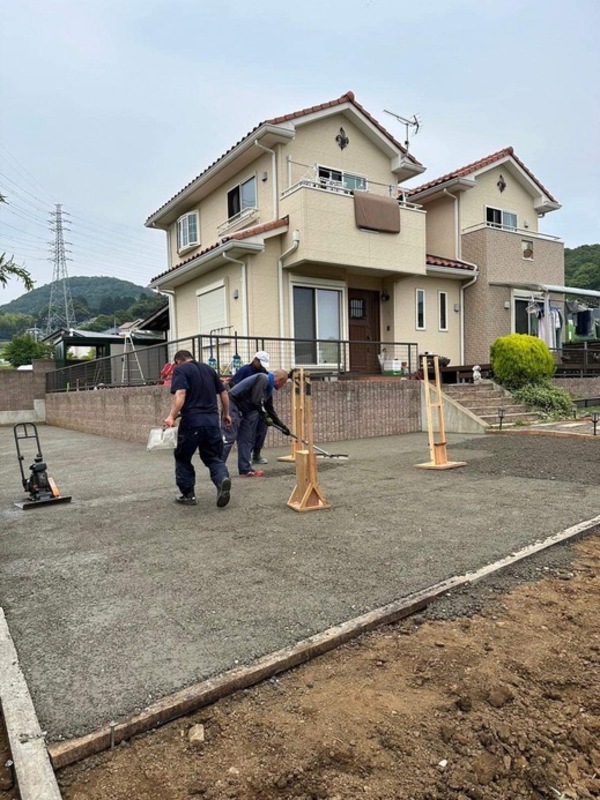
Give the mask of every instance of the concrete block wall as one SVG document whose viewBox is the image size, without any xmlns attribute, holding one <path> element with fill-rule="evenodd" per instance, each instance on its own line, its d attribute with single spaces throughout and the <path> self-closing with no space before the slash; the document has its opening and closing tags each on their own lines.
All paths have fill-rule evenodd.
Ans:
<svg viewBox="0 0 600 800">
<path fill-rule="evenodd" d="M 44 417 L 45 377 L 47 372 L 55 369 L 56 365 L 53 360 L 34 360 L 32 370 L 0 369 L 0 424 L 12 424 L 25 421 L 42 421 Z"/>
<path fill-rule="evenodd" d="M 316 442 L 337 441 L 415 432 L 421 430 L 420 401 L 420 381 L 391 379 L 379 382 L 359 381 L 317 382 L 312 384 L 314 436 Z M 168 388 L 159 386 L 134 387 L 48 394 L 46 398 L 46 424 L 133 442 L 146 443 L 150 427 L 160 425 L 170 407 L 170 394 Z M 274 404 L 280 418 L 292 427 L 290 383 L 275 394 Z M 271 431 L 265 446 L 280 446 L 288 441 L 277 432 Z"/>
<path fill-rule="evenodd" d="M 578 378 L 554 378 L 553 382 L 556 386 L 569 392 L 577 399 L 594 398 L 600 398 L 600 376 L 596 377 Z"/>
</svg>

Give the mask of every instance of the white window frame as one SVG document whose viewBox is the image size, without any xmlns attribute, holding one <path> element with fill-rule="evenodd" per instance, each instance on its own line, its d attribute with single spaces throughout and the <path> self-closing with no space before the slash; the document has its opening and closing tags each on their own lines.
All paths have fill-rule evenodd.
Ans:
<svg viewBox="0 0 600 800">
<path fill-rule="evenodd" d="M 441 332 L 448 331 L 448 292 L 440 290 L 438 292 L 438 330 Z M 442 301 L 444 305 L 445 325 L 442 325 Z"/>
<path fill-rule="evenodd" d="M 348 193 L 355 191 L 368 191 L 368 179 L 364 176 L 351 172 L 327 166 L 319 163 L 316 168 L 317 178 L 322 187 L 331 191 L 338 191 Z M 346 178 L 352 178 L 365 183 L 360 188 L 354 187 L 352 188 L 346 185 Z M 320 175 L 320 170 L 327 171 L 331 174 L 335 173 L 340 175 L 340 179 L 330 177 L 328 178 Z"/>
<path fill-rule="evenodd" d="M 256 210 L 258 206 L 258 184 L 256 174 L 254 173 L 230 188 L 226 193 L 227 205 L 227 222 L 231 222 L 243 216 L 244 212 L 248 213 L 252 210 Z M 252 181 L 254 182 L 254 205 L 243 205 L 243 199 L 242 186 Z M 236 212 L 230 216 L 229 209 L 229 197 L 237 189 L 239 196 L 239 211 Z"/>
<path fill-rule="evenodd" d="M 423 330 L 423 331 L 427 329 L 426 301 L 426 290 L 421 288 L 415 288 L 415 329 L 418 330 Z M 422 297 L 423 319 L 422 327 L 419 324 L 419 300 L 420 294 Z"/>
<path fill-rule="evenodd" d="M 200 220 L 198 211 L 191 211 L 179 217 L 176 224 L 177 246 L 178 253 L 182 252 L 197 246 L 201 244 L 200 233 Z M 190 238 L 189 223 L 192 218 L 195 220 L 196 234 L 196 238 Z"/>
<path fill-rule="evenodd" d="M 485 221 L 488 226 L 501 230 L 517 231 L 518 226 L 518 217 L 517 213 L 496 207 L 485 205 Z M 500 224 L 491 222 L 488 219 L 488 210 L 499 212 L 501 220 Z M 507 214 L 514 218 L 514 225 L 507 223 L 506 218 Z"/>
<path fill-rule="evenodd" d="M 342 281 L 324 279 L 312 278 L 302 276 L 290 275 L 289 289 L 290 329 L 291 338 L 295 338 L 294 295 L 294 287 L 305 288 L 335 290 L 340 291 L 340 340 L 348 340 L 347 287 L 346 283 Z M 329 365 L 325 363 L 307 364 L 304 363 L 300 366 L 309 367 L 325 368 Z"/>
</svg>

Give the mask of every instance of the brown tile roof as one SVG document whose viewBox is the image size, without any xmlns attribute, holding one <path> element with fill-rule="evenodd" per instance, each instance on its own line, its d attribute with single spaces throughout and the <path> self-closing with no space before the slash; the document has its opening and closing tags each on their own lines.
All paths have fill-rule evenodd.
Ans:
<svg viewBox="0 0 600 800">
<path fill-rule="evenodd" d="M 423 191 L 442 184 L 453 179 L 467 176 L 478 170 L 490 165 L 508 156 L 510 156 L 524 171 L 531 179 L 548 197 L 552 202 L 557 202 L 550 192 L 545 187 L 516 155 L 512 146 L 505 148 L 476 161 L 419 186 L 408 190 L 407 195 L 412 196 Z"/>
<path fill-rule="evenodd" d="M 430 254 L 426 254 L 426 264 L 433 266 L 437 266 L 448 267 L 456 269 L 462 269 L 468 271 L 474 271 L 475 267 L 471 264 L 457 260 L 440 257 Z"/>
<path fill-rule="evenodd" d="M 416 165 L 422 166 L 418 160 L 406 151 L 405 147 L 392 136 L 361 104 L 357 102 L 353 91 L 348 91 L 337 99 L 288 114 L 265 120 L 257 125 L 198 175 L 190 181 L 170 199 L 148 217 L 147 221 L 161 211 L 195 182 L 199 179 L 263 125 L 267 124 L 274 125 L 300 118 L 309 114 L 337 106 L 349 102 L 374 124 L 381 133 L 400 149 L 402 153 Z"/>
<path fill-rule="evenodd" d="M 286 217 L 270 222 L 265 223 L 248 228 L 228 236 L 223 237 L 223 242 L 234 239 L 241 240 L 282 227 L 289 225 L 289 216 Z"/>
<path fill-rule="evenodd" d="M 205 255 L 221 246 L 228 241 L 233 240 L 240 240 L 281 227 L 283 227 L 289 224 L 289 217 L 287 216 L 278 220 L 249 228 L 232 235 L 228 237 L 224 237 L 222 241 L 216 243 L 206 248 L 198 253 L 194 254 L 183 260 L 151 279 L 150 283 L 158 279 L 163 277 L 198 258 Z"/>
</svg>

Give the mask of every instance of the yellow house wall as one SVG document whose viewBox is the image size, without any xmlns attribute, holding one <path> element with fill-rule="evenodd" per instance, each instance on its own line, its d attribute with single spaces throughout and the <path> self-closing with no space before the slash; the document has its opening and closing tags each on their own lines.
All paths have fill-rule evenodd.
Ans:
<svg viewBox="0 0 600 800">
<path fill-rule="evenodd" d="M 486 221 L 486 207 L 489 206 L 517 214 L 517 228 L 525 228 L 525 222 L 529 226 L 529 230 L 533 233 L 538 231 L 538 219 L 533 207 L 533 198 L 507 169 L 505 165 L 501 165 L 477 176 L 476 180 L 477 184 L 475 188 L 468 190 L 460 195 L 460 202 L 461 226 L 463 230 Z M 501 193 L 496 185 L 501 174 L 506 182 L 506 189 Z"/>
<path fill-rule="evenodd" d="M 314 189 L 302 188 L 282 200 L 281 207 L 282 213 L 290 215 L 290 227 L 300 232 L 299 248 L 285 261 L 288 265 L 305 260 L 345 265 L 349 268 L 355 267 L 421 274 L 425 273 L 425 212 L 402 208 L 400 212 L 401 230 L 399 234 L 377 233 L 358 229 L 355 223 L 353 198 L 346 195 Z"/>
<path fill-rule="evenodd" d="M 393 288 L 394 316 L 393 340 L 400 342 L 416 342 L 420 353 L 427 351 L 450 358 L 452 364 L 460 364 L 460 313 L 454 311 L 454 305 L 460 303 L 460 281 L 429 277 L 424 278 L 412 277 L 396 283 Z M 426 330 L 416 330 L 416 289 L 425 289 L 425 312 Z M 439 331 L 438 292 L 444 290 L 447 294 L 447 317 L 448 331 Z"/>
<path fill-rule="evenodd" d="M 282 190 L 288 188 L 286 156 L 290 156 L 293 162 L 300 162 L 291 166 L 291 185 L 295 183 L 307 172 L 307 168 L 317 164 L 368 178 L 374 184 L 368 188 L 378 194 L 388 194 L 387 186 L 397 187 L 397 178 L 391 170 L 390 158 L 365 136 L 350 120 L 341 113 L 325 118 L 297 126 L 295 139 L 282 147 L 282 162 L 285 167 L 284 180 L 281 186 Z M 335 140 L 342 126 L 349 139 L 349 145 L 342 151 Z"/>
<path fill-rule="evenodd" d="M 219 239 L 218 227 L 227 220 L 227 193 L 236 186 L 254 176 L 256 181 L 257 204 L 260 215 L 252 220 L 253 225 L 271 221 L 273 216 L 272 162 L 270 154 L 261 151 L 257 148 L 258 159 L 239 172 L 236 176 L 220 186 L 199 204 L 188 208 L 183 207 L 179 216 L 190 211 L 199 211 L 200 229 L 200 246 L 177 252 L 177 222 L 173 223 L 169 229 L 169 248 L 170 264 L 174 265 L 217 243 Z M 267 171 L 267 181 L 262 181 L 262 173 Z"/>
<path fill-rule="evenodd" d="M 426 213 L 426 253 L 453 259 L 460 257 L 456 251 L 456 232 L 455 209 L 456 202 L 450 198 L 445 197 L 428 203 L 424 206 Z"/>
</svg>

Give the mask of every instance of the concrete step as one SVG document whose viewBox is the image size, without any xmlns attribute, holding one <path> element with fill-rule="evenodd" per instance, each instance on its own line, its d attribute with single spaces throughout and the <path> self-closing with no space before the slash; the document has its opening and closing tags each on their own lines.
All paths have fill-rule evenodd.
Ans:
<svg viewBox="0 0 600 800">
<path fill-rule="evenodd" d="M 478 416 L 491 415 L 497 415 L 497 410 L 501 407 L 505 409 L 505 415 L 509 414 L 525 414 L 536 413 L 534 412 L 530 412 L 525 405 L 511 404 L 504 404 L 501 403 L 493 405 L 474 405 L 460 404 Z"/>
</svg>

